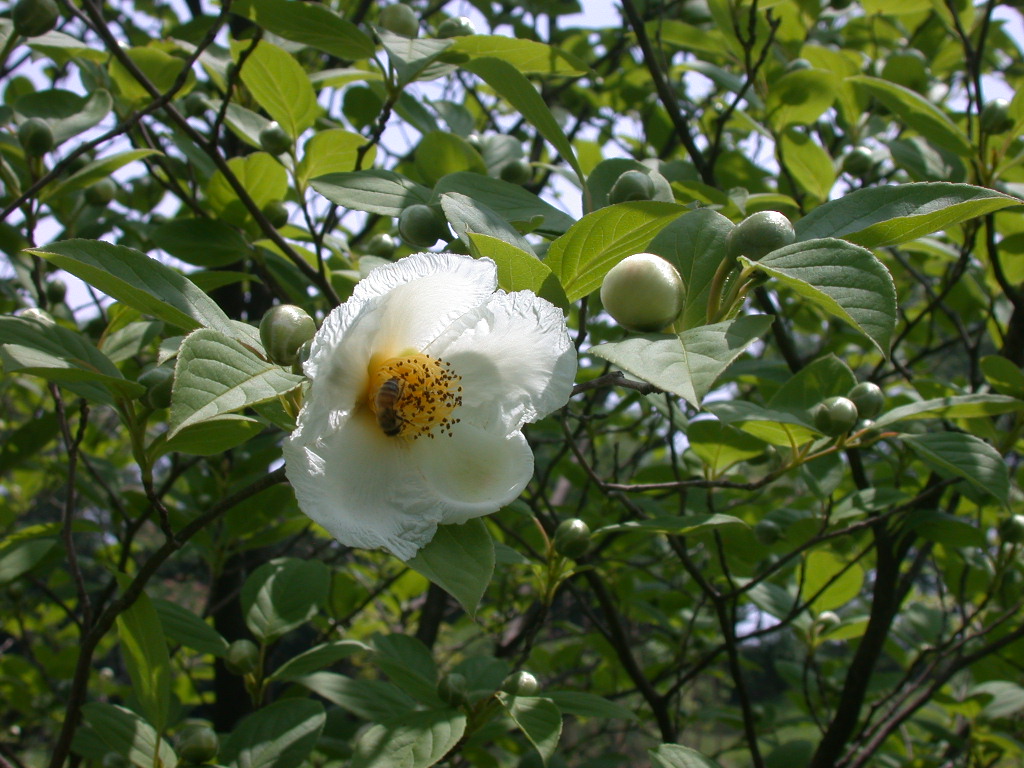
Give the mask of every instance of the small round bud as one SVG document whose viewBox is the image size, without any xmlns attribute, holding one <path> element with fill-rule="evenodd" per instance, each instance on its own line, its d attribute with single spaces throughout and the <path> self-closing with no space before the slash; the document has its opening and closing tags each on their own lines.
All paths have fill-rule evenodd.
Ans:
<svg viewBox="0 0 1024 768">
<path fill-rule="evenodd" d="M 12 9 L 11 16 L 15 32 L 20 35 L 27 37 L 33 37 L 45 34 L 55 27 L 59 18 L 59 9 L 55 0 L 19 0 Z"/>
<path fill-rule="evenodd" d="M 858 417 L 857 407 L 851 400 L 845 397 L 829 397 L 816 407 L 813 412 L 813 421 L 816 428 L 826 435 L 833 437 L 845 434 L 856 424 Z"/>
<path fill-rule="evenodd" d="M 193 91 L 186 96 L 184 102 L 184 109 L 187 116 L 198 117 L 202 116 L 209 108 L 209 103 L 206 97 L 203 93 L 197 91 Z"/>
<path fill-rule="evenodd" d="M 398 229 L 400 236 L 405 243 L 414 247 L 431 247 L 440 239 L 448 235 L 448 231 L 444 222 L 434 211 L 430 206 L 423 204 L 414 204 L 402 209 L 398 219 Z"/>
<path fill-rule="evenodd" d="M 684 286 L 677 270 L 672 264 L 655 254 L 643 253 L 628 256 L 609 270 L 602 283 L 600 294 L 605 310 L 621 325 L 628 330 L 643 332 L 657 332 L 674 321 L 682 311 L 684 296 Z"/>
<path fill-rule="evenodd" d="M 316 334 L 316 324 L 312 317 L 302 308 L 294 305 L 277 305 L 266 312 L 259 325 L 260 337 L 268 357 L 275 364 L 289 367 L 293 364 L 302 345 Z"/>
<path fill-rule="evenodd" d="M 820 612 L 814 621 L 813 626 L 819 635 L 823 635 L 827 634 L 840 626 L 842 622 L 841 618 L 833 611 L 828 610 Z"/>
<path fill-rule="evenodd" d="M 777 211 L 762 211 L 750 215 L 737 225 L 727 236 L 726 245 L 727 255 L 733 260 L 742 255 L 753 261 L 757 261 L 770 252 L 795 242 L 796 236 L 792 223 L 785 215 Z"/>
<path fill-rule="evenodd" d="M 531 180 L 533 171 L 531 164 L 527 161 L 523 159 L 517 159 L 508 162 L 501 166 L 499 174 L 501 179 L 507 182 L 519 185 L 523 185 L 527 183 Z"/>
<path fill-rule="evenodd" d="M 110 203 L 114 198 L 117 191 L 117 187 L 114 181 L 109 178 L 104 178 L 87 187 L 84 192 L 85 201 L 90 205 L 95 206 L 104 206 Z"/>
<path fill-rule="evenodd" d="M 27 119 L 19 125 L 17 133 L 20 142 L 26 154 L 31 157 L 40 157 L 53 149 L 55 145 L 55 138 L 49 123 L 41 118 L 33 117 Z"/>
<path fill-rule="evenodd" d="M 539 691 L 540 687 L 537 678 L 532 674 L 524 670 L 520 670 L 509 675 L 502 684 L 501 690 L 512 695 L 525 696 L 533 696 Z"/>
<path fill-rule="evenodd" d="M 251 641 L 247 639 L 240 639 L 231 643 L 224 657 L 224 665 L 232 674 L 243 675 L 250 674 L 256 671 L 260 662 L 260 655 L 258 647 Z"/>
<path fill-rule="evenodd" d="M 557 526 L 553 539 L 553 547 L 558 554 L 575 560 L 584 555 L 589 550 L 591 533 L 589 526 L 583 520 L 576 518 L 564 520 Z"/>
<path fill-rule="evenodd" d="M 926 88 L 929 82 L 929 75 L 926 58 L 923 53 L 915 49 L 905 49 L 891 53 L 886 60 L 881 73 L 882 78 L 912 90 L 920 91 Z"/>
<path fill-rule="evenodd" d="M 1000 522 L 998 529 L 999 535 L 1002 541 L 1012 544 L 1020 544 L 1024 543 L 1024 515 L 1018 514 L 1014 514 Z"/>
<path fill-rule="evenodd" d="M 288 151 L 293 145 L 292 139 L 289 135 L 276 121 L 272 121 L 260 131 L 259 138 L 260 146 L 267 152 L 274 155 L 279 155 Z"/>
<path fill-rule="evenodd" d="M 27 307 L 15 311 L 14 315 L 20 318 L 33 321 L 45 325 L 55 325 L 56 321 L 49 313 L 42 309 L 37 307 Z"/>
<path fill-rule="evenodd" d="M 764 545 L 769 546 L 779 541 L 782 537 L 782 531 L 780 526 L 775 521 L 768 519 L 762 519 L 755 524 L 753 531 L 755 536 L 760 543 Z"/>
<path fill-rule="evenodd" d="M 363 249 L 366 254 L 376 256 L 383 258 L 390 258 L 394 253 L 396 249 L 396 244 L 394 238 L 389 233 L 379 233 L 372 236 L 365 244 Z"/>
<path fill-rule="evenodd" d="M 185 728 L 178 736 L 176 751 L 183 762 L 189 765 L 200 765 L 211 762 L 217 756 L 219 749 L 219 740 L 215 731 L 207 725 L 192 725 Z"/>
<path fill-rule="evenodd" d="M 847 393 L 847 398 L 853 402 L 861 419 L 873 419 L 881 412 L 884 405 L 885 396 L 880 387 L 872 382 L 860 382 Z"/>
<path fill-rule="evenodd" d="M 289 219 L 289 212 L 287 207 L 282 200 L 272 200 L 263 206 L 261 211 L 275 229 L 279 229 L 287 224 Z"/>
<path fill-rule="evenodd" d="M 1010 113 L 1010 104 L 1006 99 L 998 98 L 986 103 L 980 115 L 980 123 L 982 131 L 989 134 L 999 134 L 1004 133 L 1012 129 L 1015 123 Z"/>
<path fill-rule="evenodd" d="M 312 343 L 312 338 L 301 344 L 291 368 L 292 372 L 297 375 L 304 375 L 304 364 L 309 357 Z"/>
<path fill-rule="evenodd" d="M 629 170 L 621 174 L 610 189 L 608 196 L 609 204 L 616 204 L 625 202 L 651 200 L 655 193 L 654 183 L 650 175 L 639 170 Z"/>
<path fill-rule="evenodd" d="M 843 156 L 842 163 L 842 171 L 852 176 L 860 178 L 866 176 L 875 166 L 874 154 L 870 148 L 865 146 L 858 146 L 853 148 Z"/>
<path fill-rule="evenodd" d="M 419 20 L 415 12 L 410 6 L 401 3 L 397 3 L 381 9 L 378 19 L 379 26 L 397 35 L 409 38 L 417 38 L 419 31 Z"/>
<path fill-rule="evenodd" d="M 472 35 L 476 32 L 475 27 L 470 19 L 465 16 L 446 18 L 437 28 L 436 37 L 441 38 L 449 38 Z"/>
<path fill-rule="evenodd" d="M 437 690 L 439 698 L 448 705 L 454 707 L 458 707 L 464 705 L 467 701 L 468 684 L 464 675 L 456 672 L 451 672 L 442 677 L 439 682 Z"/>
<path fill-rule="evenodd" d="M 168 408 L 171 403 L 174 375 L 173 367 L 161 365 L 149 369 L 140 374 L 137 381 L 147 389 L 141 397 L 142 402 L 148 407 L 154 409 Z"/>
<path fill-rule="evenodd" d="M 45 291 L 48 302 L 52 304 L 58 304 L 64 302 L 67 292 L 67 284 L 62 280 L 58 278 L 54 278 L 46 284 Z"/>
<path fill-rule="evenodd" d="M 788 73 L 805 70 L 813 68 L 813 64 L 805 58 L 796 58 L 787 63 L 784 69 L 785 73 Z"/>
</svg>

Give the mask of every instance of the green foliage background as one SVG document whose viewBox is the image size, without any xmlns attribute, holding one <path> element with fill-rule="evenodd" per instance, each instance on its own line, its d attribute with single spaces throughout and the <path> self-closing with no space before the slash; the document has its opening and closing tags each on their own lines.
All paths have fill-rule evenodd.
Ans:
<svg viewBox="0 0 1024 768">
<path fill-rule="evenodd" d="M 611 766 L 807 768 L 1019 766 L 1024 758 L 1024 571 L 1020 449 L 1024 427 L 1024 104 L 1019 2 L 627 0 L 603 28 L 578 28 L 580 3 L 412 2 L 420 33 L 412 40 L 378 26 L 382 4 L 362 1 L 237 0 L 217 4 L 73 0 L 59 5 L 55 29 L 25 38 L 17 10 L 1 18 L 0 245 L 7 258 L 0 285 L 0 473 L 0 766 L 353 766 Z M 582 361 L 577 386 L 565 409 L 528 429 L 537 471 L 523 498 L 484 520 L 447 528 L 411 563 L 338 545 L 300 513 L 280 467 L 281 443 L 301 405 L 303 376 L 268 360 L 255 327 L 269 306 L 296 303 L 321 320 L 373 266 L 424 248 L 397 221 L 411 205 L 426 205 L 447 223 L 437 247 L 495 260 L 503 290 L 532 289 L 565 310 Z M 684 313 L 664 334 L 628 334 L 600 310 L 601 279 L 623 257 L 647 250 L 672 261 L 685 281 Z M 794 222 L 797 241 L 752 260 L 726 249 L 734 225 L 758 210 L 779 210 Z M 882 411 L 838 435 L 825 434 L 815 409 L 861 382 L 878 383 L 885 395 Z M 612 184 L 629 169 L 650 175 L 654 199 L 608 204 Z M 592 530 L 585 551 L 570 559 L 552 540 L 559 523 L 578 517 Z M 443 22 L 470 13 L 477 34 L 439 38 Z"/>
</svg>

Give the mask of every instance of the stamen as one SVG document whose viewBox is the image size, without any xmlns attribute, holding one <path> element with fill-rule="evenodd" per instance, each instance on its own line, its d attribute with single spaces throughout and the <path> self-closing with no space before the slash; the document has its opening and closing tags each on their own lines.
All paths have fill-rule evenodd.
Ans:
<svg viewBox="0 0 1024 768">
<path fill-rule="evenodd" d="M 370 375 L 367 402 L 385 436 L 416 438 L 426 435 L 433 439 L 436 432 L 451 436 L 453 426 L 460 421 L 450 415 L 462 402 L 460 378 L 452 369 L 450 364 L 421 353 L 387 359 Z"/>
</svg>

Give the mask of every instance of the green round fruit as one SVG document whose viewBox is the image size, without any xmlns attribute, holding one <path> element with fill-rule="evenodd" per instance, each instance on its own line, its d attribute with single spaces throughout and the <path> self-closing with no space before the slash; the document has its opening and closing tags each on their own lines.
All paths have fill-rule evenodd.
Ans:
<svg viewBox="0 0 1024 768">
<path fill-rule="evenodd" d="M 770 252 L 794 243 L 796 236 L 792 223 L 785 215 L 777 211 L 762 211 L 750 215 L 738 224 L 727 236 L 726 247 L 728 256 L 734 260 L 742 255 L 753 261 L 757 261 Z"/>
<path fill-rule="evenodd" d="M 808 60 L 804 58 L 796 58 L 787 63 L 784 69 L 786 73 L 805 70 L 813 68 L 813 64 Z"/>
<path fill-rule="evenodd" d="M 287 207 L 283 201 L 279 200 L 272 200 L 263 206 L 261 211 L 275 229 L 279 229 L 287 224 L 289 219 L 289 212 Z"/>
<path fill-rule="evenodd" d="M 447 18 L 437 27 L 436 38 L 449 38 L 472 35 L 476 32 L 475 27 L 470 19 L 465 16 Z"/>
<path fill-rule="evenodd" d="M 64 301 L 67 293 L 67 284 L 59 278 L 55 278 L 48 282 L 45 288 L 47 300 L 51 304 L 59 304 Z"/>
<path fill-rule="evenodd" d="M 621 174 L 610 189 L 608 199 L 610 204 L 616 204 L 625 202 L 651 200 L 655 193 L 654 183 L 649 174 L 638 170 L 629 170 Z"/>
<path fill-rule="evenodd" d="M 775 521 L 768 519 L 763 519 L 754 525 L 754 534 L 758 541 L 764 545 L 769 546 L 779 541 L 782 537 L 782 531 L 780 526 Z"/>
<path fill-rule="evenodd" d="M 591 533 L 589 526 L 582 520 L 577 518 L 563 520 L 556 528 L 553 539 L 553 547 L 558 554 L 575 560 L 583 556 L 590 547 Z"/>
<path fill-rule="evenodd" d="M 532 674 L 524 670 L 520 670 L 509 675 L 504 681 L 500 690 L 513 695 L 524 696 L 533 696 L 539 691 L 540 687 L 537 678 Z"/>
<path fill-rule="evenodd" d="M 527 184 L 531 180 L 533 172 L 531 164 L 527 161 L 523 159 L 517 159 L 508 162 L 501 166 L 499 174 L 501 179 L 507 182 L 519 185 Z"/>
<path fill-rule="evenodd" d="M 840 626 L 842 622 L 841 617 L 833 611 L 826 610 L 821 612 L 816 618 L 814 622 L 815 628 L 820 635 L 827 634 Z"/>
<path fill-rule="evenodd" d="M 292 366 L 302 345 L 316 334 L 316 324 L 312 317 L 302 308 L 294 305 L 277 305 L 266 312 L 260 323 L 259 330 L 261 340 L 269 359 L 277 365 Z"/>
<path fill-rule="evenodd" d="M 219 740 L 215 731 L 207 725 L 192 725 L 183 730 L 177 740 L 177 753 L 183 762 L 190 765 L 201 765 L 213 761 L 219 750 Z"/>
<path fill-rule="evenodd" d="M 419 31 L 419 20 L 415 12 L 410 6 L 401 3 L 397 3 L 381 9 L 378 19 L 379 26 L 397 35 L 409 38 L 417 38 Z"/>
<path fill-rule="evenodd" d="M 256 671 L 260 663 L 260 657 L 259 648 L 251 641 L 247 639 L 240 639 L 231 643 L 224 657 L 224 665 L 232 674 L 243 675 L 250 674 Z"/>
<path fill-rule="evenodd" d="M 1015 514 L 1001 521 L 998 528 L 999 534 L 1002 541 L 1012 544 L 1020 544 L 1024 543 L 1024 515 L 1019 514 Z"/>
<path fill-rule="evenodd" d="M 174 369 L 170 366 L 161 365 L 149 369 L 140 374 L 137 381 L 147 389 L 141 397 L 142 402 L 148 407 L 155 410 L 169 407 L 171 403 L 174 375 Z"/>
<path fill-rule="evenodd" d="M 114 198 L 117 191 L 117 187 L 114 181 L 109 178 L 103 178 L 87 188 L 84 193 L 85 200 L 89 205 L 98 206 L 104 206 L 110 203 Z"/>
<path fill-rule="evenodd" d="M 873 419 L 881 412 L 884 405 L 885 396 L 880 387 L 872 382 L 860 382 L 848 392 L 847 397 L 855 404 L 860 419 Z"/>
<path fill-rule="evenodd" d="M 280 155 L 290 150 L 293 144 L 292 139 L 289 135 L 276 121 L 272 121 L 260 131 L 259 138 L 260 146 L 267 152 L 274 155 Z"/>
<path fill-rule="evenodd" d="M 394 253 L 396 249 L 396 243 L 392 235 L 385 233 L 379 233 L 372 236 L 363 247 L 364 253 L 383 258 L 390 258 Z"/>
<path fill-rule="evenodd" d="M 892 53 L 886 60 L 882 70 L 881 76 L 885 79 L 912 90 L 920 91 L 927 87 L 929 80 L 929 76 L 926 57 L 919 51 L 915 49 L 907 49 Z"/>
<path fill-rule="evenodd" d="M 17 133 L 20 142 L 26 154 L 31 157 L 40 157 L 53 149 L 55 145 L 55 138 L 49 123 L 40 118 L 33 117 L 27 119 L 19 125 Z"/>
<path fill-rule="evenodd" d="M 849 399 L 845 397 L 830 397 L 825 400 L 814 409 L 813 416 L 813 421 L 816 428 L 826 435 L 833 437 L 849 432 L 855 425 L 859 417 L 856 405 Z"/>
<path fill-rule="evenodd" d="M 1006 99 L 998 98 L 986 103 L 980 115 L 980 123 L 982 131 L 989 134 L 999 134 L 1004 133 L 1012 129 L 1015 123 L 1010 113 L 1010 104 Z"/>
<path fill-rule="evenodd" d="M 209 102 L 204 94 L 196 91 L 193 91 L 186 96 L 184 102 L 184 108 L 186 116 L 198 117 L 203 115 L 209 108 Z"/>
<path fill-rule="evenodd" d="M 304 375 L 304 363 L 308 360 L 311 349 L 312 339 L 303 343 L 296 354 L 296 358 L 292 364 L 291 371 L 297 375 Z"/>
<path fill-rule="evenodd" d="M 432 208 L 424 204 L 414 204 L 402 209 L 398 219 L 398 227 L 399 235 L 406 244 L 415 247 L 431 247 L 440 239 L 448 235 L 448 230 L 443 220 L 436 214 Z"/>
<path fill-rule="evenodd" d="M 451 707 L 458 707 L 463 705 L 467 702 L 468 684 L 464 675 L 456 672 L 451 672 L 442 677 L 438 684 L 437 692 L 440 699 Z"/>
<path fill-rule="evenodd" d="M 11 16 L 15 32 L 20 35 L 27 37 L 35 37 L 51 31 L 56 25 L 59 18 L 59 9 L 55 0 L 18 0 L 12 10 Z"/>
<path fill-rule="evenodd" d="M 843 156 L 842 163 L 842 171 L 852 176 L 860 178 L 865 176 L 874 168 L 875 164 L 874 154 L 870 148 L 863 146 L 857 146 L 852 149 Z"/>
<path fill-rule="evenodd" d="M 673 265 L 659 256 L 647 252 L 628 256 L 609 270 L 602 283 L 600 294 L 605 310 L 625 329 L 640 332 L 658 332 L 674 321 L 683 309 L 684 287 L 681 277 Z"/>
</svg>

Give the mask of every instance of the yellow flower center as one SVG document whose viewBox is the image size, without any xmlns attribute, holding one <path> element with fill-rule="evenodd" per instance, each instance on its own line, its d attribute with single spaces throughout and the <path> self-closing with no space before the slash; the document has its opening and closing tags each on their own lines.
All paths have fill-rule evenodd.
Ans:
<svg viewBox="0 0 1024 768">
<path fill-rule="evenodd" d="M 460 420 L 450 415 L 462 403 L 460 377 L 451 370 L 450 364 L 423 354 L 412 354 L 386 360 L 371 373 L 368 389 L 368 403 L 384 435 L 417 438 L 424 435 L 434 438 L 434 427 L 440 427 L 439 432 L 451 435 L 451 427 Z"/>
</svg>

